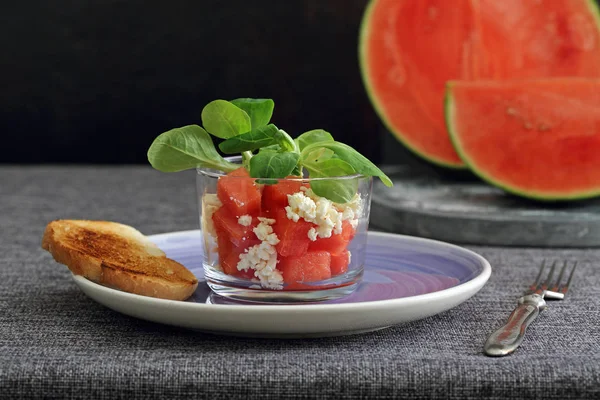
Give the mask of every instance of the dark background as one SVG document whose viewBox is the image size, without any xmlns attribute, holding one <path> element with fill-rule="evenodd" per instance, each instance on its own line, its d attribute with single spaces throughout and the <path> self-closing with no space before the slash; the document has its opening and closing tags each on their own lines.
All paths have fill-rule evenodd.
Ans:
<svg viewBox="0 0 600 400">
<path fill-rule="evenodd" d="M 0 8 L 0 46 L 2 53 L 0 60 L 0 131 L 2 135 L 0 162 L 21 163 L 146 163 L 146 151 L 155 136 L 170 128 L 200 122 L 200 111 L 205 104 L 217 98 L 271 97 L 276 105 L 273 122 L 294 136 L 314 128 L 326 128 L 338 139 L 351 145 L 376 162 L 381 161 L 383 133 L 380 122 L 369 102 L 360 77 L 357 48 L 360 22 L 367 0 L 52 0 L 2 1 Z"/>
</svg>

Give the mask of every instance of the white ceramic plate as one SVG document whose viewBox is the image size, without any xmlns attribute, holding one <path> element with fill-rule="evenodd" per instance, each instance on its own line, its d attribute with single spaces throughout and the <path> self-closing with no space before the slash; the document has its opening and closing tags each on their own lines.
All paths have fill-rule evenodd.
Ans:
<svg viewBox="0 0 600 400">
<path fill-rule="evenodd" d="M 307 337 L 344 335 L 375 330 L 435 315 L 461 304 L 480 290 L 487 281 L 491 273 L 490 263 L 478 254 L 454 245 L 432 240 L 386 233 L 369 232 L 364 279 L 354 293 L 342 299 L 314 304 L 282 305 L 263 305 L 240 303 L 214 296 L 202 278 L 202 244 L 200 231 L 185 231 L 149 236 L 170 257 L 189 268 L 201 280 L 193 297 L 186 301 L 164 300 L 132 294 L 98 285 L 80 276 L 73 276 L 76 283 L 85 294 L 99 303 L 124 314 L 150 321 L 182 327 L 230 335 L 276 337 Z"/>
</svg>

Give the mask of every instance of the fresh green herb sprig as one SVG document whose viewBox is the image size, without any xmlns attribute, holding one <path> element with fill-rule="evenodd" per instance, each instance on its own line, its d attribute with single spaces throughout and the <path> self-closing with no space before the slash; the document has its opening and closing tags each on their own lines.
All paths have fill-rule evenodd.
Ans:
<svg viewBox="0 0 600 400">
<path fill-rule="evenodd" d="M 283 130 L 270 123 L 274 107 L 273 99 L 264 99 L 241 98 L 230 101 L 216 100 L 206 105 L 201 113 L 203 128 L 197 125 L 190 125 L 173 129 L 163 133 L 156 138 L 148 150 L 148 160 L 154 168 L 163 172 L 174 172 L 201 167 L 230 172 L 239 168 L 239 164 L 230 163 L 217 152 L 210 135 L 223 139 L 218 148 L 225 154 L 241 154 L 244 166 L 253 178 L 259 178 L 262 183 L 268 184 L 291 175 L 302 176 L 305 169 L 310 178 L 323 178 L 311 182 L 311 187 L 316 194 L 338 203 L 345 203 L 351 200 L 357 191 L 358 180 L 354 178 L 338 179 L 358 174 L 377 177 L 387 186 L 392 186 L 391 180 L 375 165 L 350 146 L 334 140 L 331 134 L 321 129 L 308 131 L 293 139 Z"/>
</svg>

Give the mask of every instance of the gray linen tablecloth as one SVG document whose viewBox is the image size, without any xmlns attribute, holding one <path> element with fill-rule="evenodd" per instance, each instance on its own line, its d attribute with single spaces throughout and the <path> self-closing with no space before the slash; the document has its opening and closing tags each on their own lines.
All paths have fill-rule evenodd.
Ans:
<svg viewBox="0 0 600 400">
<path fill-rule="evenodd" d="M 166 175 L 145 167 L 51 167 L 1 166 L 0 177 L 0 398 L 126 398 L 130 399 L 173 398 L 330 398 L 496 399 L 529 397 L 543 399 L 600 398 L 600 250 L 586 249 L 577 250 L 471 247 L 492 262 L 493 274 L 487 285 L 471 300 L 441 315 L 372 333 L 336 338 L 292 340 L 252 339 L 217 336 L 150 323 L 119 314 L 93 302 L 77 289 L 66 267 L 55 263 L 39 245 L 46 222 L 60 218 L 107 219 L 133 225 L 147 234 L 198 228 L 193 171 Z M 526 283 L 533 278 L 542 258 L 578 260 L 581 266 L 571 295 L 566 301 L 553 303 L 531 327 L 521 348 L 511 357 L 491 359 L 481 353 L 486 336 L 508 316 Z"/>
</svg>

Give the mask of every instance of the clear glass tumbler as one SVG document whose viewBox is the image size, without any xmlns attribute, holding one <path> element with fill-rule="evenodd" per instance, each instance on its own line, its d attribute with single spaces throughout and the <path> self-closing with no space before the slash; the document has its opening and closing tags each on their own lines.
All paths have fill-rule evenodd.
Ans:
<svg viewBox="0 0 600 400">
<path fill-rule="evenodd" d="M 227 175 L 220 171 L 208 169 L 197 169 L 197 184 L 200 224 L 203 236 L 204 254 L 203 264 L 206 281 L 215 294 L 238 300 L 273 303 L 313 302 L 338 298 L 353 293 L 363 275 L 371 197 L 372 178 L 358 175 L 330 178 L 290 178 L 265 180 L 251 178 L 243 168 Z M 343 194 L 352 200 L 345 203 L 336 203 L 315 194 L 313 188 L 320 194 L 327 190 Z M 239 158 L 233 158 L 229 161 L 240 162 Z"/>
</svg>

